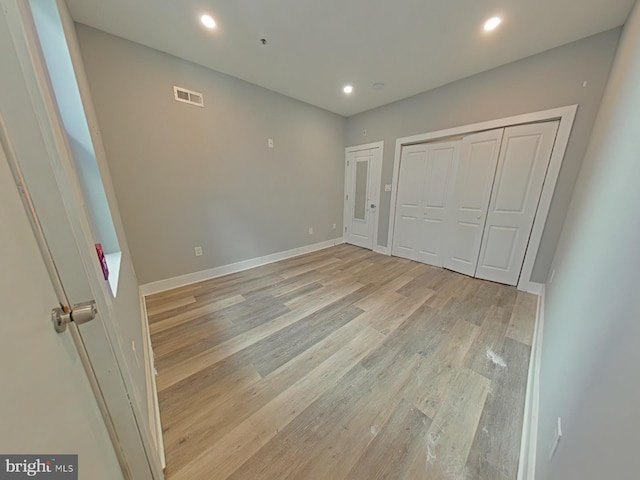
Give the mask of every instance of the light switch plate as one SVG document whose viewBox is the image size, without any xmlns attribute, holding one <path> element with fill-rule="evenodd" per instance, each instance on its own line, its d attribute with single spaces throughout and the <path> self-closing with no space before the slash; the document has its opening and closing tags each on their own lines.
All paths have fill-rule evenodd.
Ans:
<svg viewBox="0 0 640 480">
<path fill-rule="evenodd" d="M 392 185 L 390 184 L 385 184 L 384 188 L 385 192 L 391 192 L 392 190 Z"/>
</svg>

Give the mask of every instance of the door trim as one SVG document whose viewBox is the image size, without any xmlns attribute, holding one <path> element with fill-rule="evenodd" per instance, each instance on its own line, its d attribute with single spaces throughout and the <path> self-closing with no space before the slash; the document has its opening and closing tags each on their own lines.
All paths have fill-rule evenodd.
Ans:
<svg viewBox="0 0 640 480">
<path fill-rule="evenodd" d="M 388 238 L 387 243 L 393 242 L 400 160 L 402 147 L 413 144 L 422 143 L 459 135 L 463 135 L 524 124 L 556 120 L 560 121 L 555 143 L 549 164 L 528 244 L 517 288 L 521 290 L 533 293 L 538 293 L 538 284 L 531 281 L 531 275 L 540 244 L 544 227 L 549 211 L 553 195 L 566 150 L 578 107 L 577 104 L 558 108 L 509 117 L 405 137 L 397 138 L 394 159 Z"/>
<path fill-rule="evenodd" d="M 374 160 L 374 168 L 371 173 L 373 177 L 374 182 L 377 182 L 377 195 L 375 199 L 376 206 L 374 215 L 373 238 L 372 251 L 378 251 L 378 232 L 380 205 L 381 188 L 380 188 L 382 165 L 384 150 L 384 141 L 380 141 L 366 144 L 348 147 L 345 148 L 345 161 L 344 166 L 345 170 L 344 180 L 343 203 L 343 223 L 342 234 L 346 241 L 345 229 L 349 215 L 346 197 L 349 188 L 348 181 L 347 166 L 348 154 L 360 151 L 378 148 L 378 152 L 374 156 L 375 159 L 378 154 L 377 160 Z"/>
</svg>

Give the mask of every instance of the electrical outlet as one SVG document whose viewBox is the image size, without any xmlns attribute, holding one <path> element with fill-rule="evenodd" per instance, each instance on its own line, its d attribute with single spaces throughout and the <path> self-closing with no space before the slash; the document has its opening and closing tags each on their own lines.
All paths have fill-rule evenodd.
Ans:
<svg viewBox="0 0 640 480">
<path fill-rule="evenodd" d="M 203 255 L 203 251 L 201 246 L 196 246 L 194 249 L 195 255 L 196 257 L 201 256 Z"/>
<path fill-rule="evenodd" d="M 392 185 L 390 184 L 385 184 L 384 189 L 385 192 L 391 192 L 392 190 Z"/>
<path fill-rule="evenodd" d="M 336 224 L 334 223 L 332 227 L 335 231 L 336 228 Z"/>
<path fill-rule="evenodd" d="M 309 235 L 312 235 L 313 233 L 313 228 L 311 227 L 309 227 L 308 231 Z"/>
<path fill-rule="evenodd" d="M 273 139 L 269 138 L 268 141 L 268 148 L 274 148 L 274 143 Z"/>
</svg>

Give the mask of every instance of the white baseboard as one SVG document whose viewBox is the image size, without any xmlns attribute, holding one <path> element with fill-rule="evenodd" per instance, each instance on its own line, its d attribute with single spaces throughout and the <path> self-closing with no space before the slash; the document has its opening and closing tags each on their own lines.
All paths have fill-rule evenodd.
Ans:
<svg viewBox="0 0 640 480">
<path fill-rule="evenodd" d="M 159 461 L 163 469 L 166 467 L 166 461 L 158 397 L 156 381 L 156 373 L 154 356 L 151 341 L 146 304 L 141 288 L 140 293 L 141 314 L 142 318 L 143 349 L 147 395 L 147 405 L 149 416 L 149 427 Z"/>
<path fill-rule="evenodd" d="M 526 282 L 521 280 L 517 286 L 518 290 L 540 296 L 544 285 L 540 283 L 530 281 Z"/>
<path fill-rule="evenodd" d="M 344 243 L 344 238 L 337 238 L 331 240 L 301 247 L 256 258 L 246 260 L 227 265 L 175 277 L 146 284 L 140 286 L 143 295 L 146 296 L 172 289 L 215 278 L 283 260 L 320 250 Z"/>
<path fill-rule="evenodd" d="M 388 247 L 378 245 L 374 245 L 373 247 L 373 251 L 376 253 L 378 253 L 386 255 L 391 255 L 390 250 Z"/>
<path fill-rule="evenodd" d="M 525 409 L 521 442 L 520 457 L 517 480 L 535 480 L 536 453 L 539 410 L 540 380 L 541 359 L 543 342 L 545 291 L 545 285 L 540 283 L 540 291 L 538 299 L 536 318 L 529 365 L 525 403 Z"/>
</svg>

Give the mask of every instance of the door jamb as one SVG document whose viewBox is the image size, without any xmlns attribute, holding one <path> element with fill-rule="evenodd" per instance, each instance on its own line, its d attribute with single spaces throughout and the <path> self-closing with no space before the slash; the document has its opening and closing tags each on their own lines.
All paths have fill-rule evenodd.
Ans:
<svg viewBox="0 0 640 480">
<path fill-rule="evenodd" d="M 345 148 L 345 174 L 343 198 L 344 203 L 343 214 L 343 237 L 346 241 L 345 229 L 349 215 L 346 197 L 349 188 L 348 181 L 348 170 L 347 163 L 349 154 L 359 151 L 378 148 L 378 150 L 374 157 L 374 168 L 371 172 L 373 176 L 374 184 L 377 184 L 377 195 L 374 200 L 376 205 L 374 216 L 373 237 L 372 250 L 379 253 L 378 240 L 378 232 L 380 205 L 381 190 L 380 186 L 383 156 L 384 152 L 384 141 L 380 141 L 371 143 L 348 147 Z"/>
<path fill-rule="evenodd" d="M 523 124 L 556 120 L 560 121 L 555 143 L 552 153 L 535 217 L 520 276 L 517 287 L 520 290 L 538 294 L 541 285 L 530 280 L 536 257 L 539 249 L 545 224 L 550 208 L 551 202 L 568 143 L 578 107 L 577 104 L 563 107 L 493 120 L 405 137 L 397 138 L 394 159 L 388 238 L 387 243 L 393 241 L 400 161 L 402 147 L 413 144 L 422 143 L 453 136 L 463 135 Z"/>
</svg>

